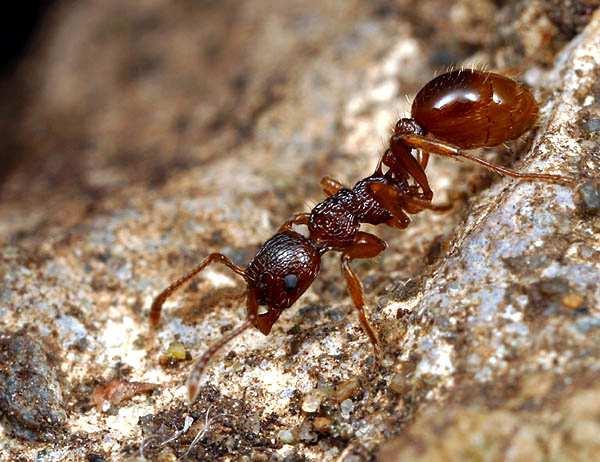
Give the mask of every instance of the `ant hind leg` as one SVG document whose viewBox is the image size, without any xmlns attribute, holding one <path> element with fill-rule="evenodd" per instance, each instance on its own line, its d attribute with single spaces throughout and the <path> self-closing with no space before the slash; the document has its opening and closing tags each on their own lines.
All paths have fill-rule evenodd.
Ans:
<svg viewBox="0 0 600 462">
<path fill-rule="evenodd" d="M 439 204 L 433 204 L 429 201 L 421 199 L 417 197 L 412 197 L 408 196 L 408 197 L 403 198 L 403 207 L 407 212 L 412 214 L 417 213 L 425 209 L 430 210 L 437 213 L 443 213 L 448 211 L 452 209 L 453 205 L 451 203 Z"/>
<path fill-rule="evenodd" d="M 420 156 L 419 161 L 421 166 L 423 170 L 425 170 L 428 164 L 430 155 L 428 151 L 426 151 L 420 150 L 419 153 Z"/>
<path fill-rule="evenodd" d="M 520 172 L 485 160 L 468 153 L 460 147 L 438 140 L 433 140 L 417 135 L 399 135 L 407 145 L 413 148 L 452 158 L 460 157 L 476 163 L 491 171 L 501 175 L 528 181 L 541 181 L 551 183 L 561 184 L 569 186 L 574 186 L 577 182 L 573 179 L 558 175 L 527 172 Z"/>
</svg>

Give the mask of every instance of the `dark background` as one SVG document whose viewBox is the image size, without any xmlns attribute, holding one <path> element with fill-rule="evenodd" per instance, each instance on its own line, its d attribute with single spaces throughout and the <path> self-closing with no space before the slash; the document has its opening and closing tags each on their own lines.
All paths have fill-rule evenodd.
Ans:
<svg viewBox="0 0 600 462">
<path fill-rule="evenodd" d="M 52 0 L 40 0 L 38 1 L 15 2 L 11 4 L 13 8 L 11 12 L 6 12 L 2 16 L 0 23 L 0 76 L 3 77 L 11 73 L 14 69 L 19 60 L 25 53 L 41 23 L 42 18 L 50 11 L 54 1 Z"/>
</svg>

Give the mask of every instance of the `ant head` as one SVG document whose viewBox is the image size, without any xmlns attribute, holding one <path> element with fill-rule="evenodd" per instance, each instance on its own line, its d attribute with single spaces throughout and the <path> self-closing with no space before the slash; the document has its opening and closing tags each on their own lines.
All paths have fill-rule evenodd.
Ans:
<svg viewBox="0 0 600 462">
<path fill-rule="evenodd" d="M 292 305 L 306 290 L 316 278 L 320 268 L 320 253 L 313 243 L 300 234 L 292 231 L 285 231 L 277 234 L 267 241 L 262 247 L 246 269 L 246 276 L 249 287 L 249 297 L 256 306 L 267 308 L 267 312 L 258 315 L 257 326 L 263 333 L 268 333 L 281 312 Z"/>
</svg>

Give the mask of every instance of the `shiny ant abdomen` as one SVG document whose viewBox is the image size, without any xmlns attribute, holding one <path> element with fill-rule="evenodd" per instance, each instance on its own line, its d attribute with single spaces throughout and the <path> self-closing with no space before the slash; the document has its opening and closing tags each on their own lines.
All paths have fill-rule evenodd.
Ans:
<svg viewBox="0 0 600 462">
<path fill-rule="evenodd" d="M 435 137 L 464 149 L 470 149 L 496 146 L 507 141 L 517 139 L 532 127 L 537 120 L 538 106 L 532 94 L 521 84 L 502 75 L 487 72 L 469 71 L 464 70 L 446 73 L 432 80 L 421 89 L 416 96 L 412 105 L 411 116 L 417 123 Z"/>
<path fill-rule="evenodd" d="M 447 73 L 435 78 L 420 90 L 412 105 L 411 118 L 400 119 L 395 127 L 387 149 L 372 174 L 356 183 L 350 190 L 328 176 L 320 182 L 327 197 L 308 213 L 297 214 L 282 225 L 276 234 L 264 243 L 245 269 L 236 265 L 220 253 L 210 254 L 191 272 L 174 282 L 156 297 L 151 307 L 150 322 L 153 327 L 157 327 L 164 301 L 177 289 L 212 263 L 217 262 L 225 265 L 245 280 L 247 286 L 246 297 L 247 315 L 244 323 L 231 331 L 213 345 L 195 362 L 188 380 L 188 397 L 191 402 L 196 398 L 202 373 L 209 361 L 220 348 L 252 326 L 267 335 L 283 311 L 293 305 L 310 286 L 319 273 L 321 256 L 327 252 L 339 252 L 342 272 L 362 327 L 377 353 L 380 349 L 377 337 L 366 316 L 362 285 L 350 265 L 351 260 L 376 257 L 387 247 L 385 241 L 374 235 L 360 230 L 361 224 L 385 225 L 402 229 L 410 224 L 409 214 L 416 214 L 425 209 L 440 212 L 450 209 L 450 204 L 436 205 L 432 203 L 433 193 L 429 186 L 425 171 L 430 153 L 451 157 L 468 159 L 500 174 L 524 180 L 574 185 L 574 180 L 557 175 L 519 172 L 484 160 L 465 152 L 466 149 L 494 146 L 519 137 L 533 126 L 537 118 L 538 108 L 534 98 L 526 87 L 501 75 L 475 70 L 461 70 Z M 307 237 L 295 231 L 294 226 L 304 225 L 309 229 Z M 412 154 L 418 150 L 418 158 Z"/>
</svg>

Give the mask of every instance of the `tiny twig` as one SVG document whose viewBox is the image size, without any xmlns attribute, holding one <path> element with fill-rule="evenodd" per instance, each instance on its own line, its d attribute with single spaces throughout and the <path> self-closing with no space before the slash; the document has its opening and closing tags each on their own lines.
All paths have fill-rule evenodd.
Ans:
<svg viewBox="0 0 600 462">
<path fill-rule="evenodd" d="M 190 415 L 185 417 L 183 428 L 180 430 L 176 431 L 174 435 L 160 443 L 158 447 L 162 447 L 174 441 L 189 430 L 194 420 Z M 159 435 L 152 434 L 142 440 L 139 450 L 141 459 L 145 459 L 144 451 L 149 442 L 155 440 L 159 440 Z"/>
<path fill-rule="evenodd" d="M 207 410 L 206 412 L 204 426 L 200 432 L 198 432 L 192 441 L 185 454 L 185 458 L 189 455 L 191 451 L 201 438 L 203 438 L 207 431 L 211 422 L 209 415 L 213 405 L 210 405 Z"/>
</svg>

